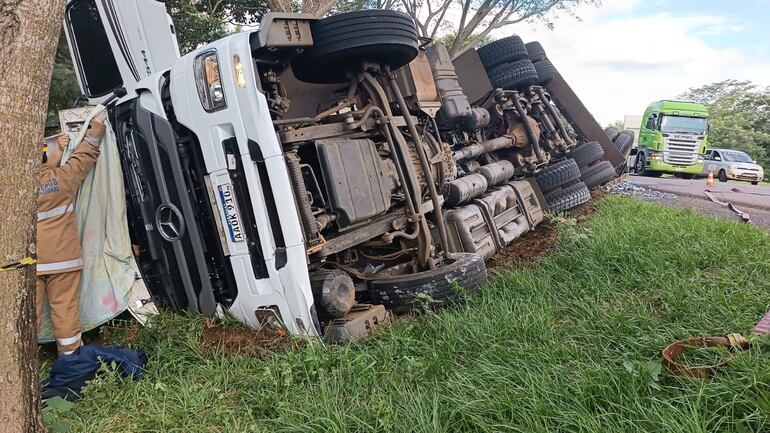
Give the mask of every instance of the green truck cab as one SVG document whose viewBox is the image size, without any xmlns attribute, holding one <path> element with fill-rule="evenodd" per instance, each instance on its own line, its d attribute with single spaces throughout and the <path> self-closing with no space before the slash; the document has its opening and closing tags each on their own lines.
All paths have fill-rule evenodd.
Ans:
<svg viewBox="0 0 770 433">
<path fill-rule="evenodd" d="M 708 108 L 703 105 L 688 102 L 663 100 L 651 103 L 646 109 L 642 119 L 637 150 L 633 168 L 638 175 L 659 176 L 664 173 L 672 173 L 679 177 L 692 178 L 703 170 L 705 149 L 707 145 L 708 127 Z"/>
</svg>

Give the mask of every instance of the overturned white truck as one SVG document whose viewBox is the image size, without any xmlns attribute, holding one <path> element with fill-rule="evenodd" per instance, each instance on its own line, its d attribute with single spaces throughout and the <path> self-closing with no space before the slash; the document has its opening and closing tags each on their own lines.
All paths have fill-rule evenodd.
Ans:
<svg viewBox="0 0 770 433">
<path fill-rule="evenodd" d="M 410 17 L 397 11 L 369 10 L 316 19 L 304 14 L 265 14 L 258 30 L 227 36 L 179 58 L 173 25 L 160 3 L 152 0 L 69 0 L 65 27 L 82 91 L 91 103 L 99 103 L 122 87 L 128 92 L 109 112 L 121 155 L 130 233 L 141 275 L 157 302 L 175 310 L 192 310 L 211 315 L 227 312 L 255 327 L 271 324 L 301 335 L 327 335 L 334 340 L 359 336 L 386 319 L 386 308 L 397 312 L 450 303 L 461 289 L 473 291 L 488 277 L 484 262 L 542 221 L 545 213 L 562 211 L 586 202 L 590 192 L 580 176 L 594 186 L 613 178 L 616 167 L 602 160 L 602 145 L 591 140 L 593 120 L 572 115 L 540 84 L 560 77 L 537 44 L 526 46 L 515 36 L 464 55 L 454 66 L 444 46 L 421 40 Z"/>
</svg>

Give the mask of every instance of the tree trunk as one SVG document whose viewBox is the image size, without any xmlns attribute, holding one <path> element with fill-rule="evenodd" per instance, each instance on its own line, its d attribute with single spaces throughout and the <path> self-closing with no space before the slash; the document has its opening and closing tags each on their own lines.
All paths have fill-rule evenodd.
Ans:
<svg viewBox="0 0 770 433">
<path fill-rule="evenodd" d="M 0 200 L 0 263 L 12 262 L 34 253 L 36 221 L 36 200 L 46 108 L 56 45 L 63 16 L 65 0 L 0 0 L 0 112 Z M 31 266 L 23 269 L 0 272 L 0 382 L 0 395 L 4 398 L 0 407 L 0 430 L 11 432 L 45 432 L 40 415 L 39 378 L 35 322 L 35 267 Z"/>
</svg>

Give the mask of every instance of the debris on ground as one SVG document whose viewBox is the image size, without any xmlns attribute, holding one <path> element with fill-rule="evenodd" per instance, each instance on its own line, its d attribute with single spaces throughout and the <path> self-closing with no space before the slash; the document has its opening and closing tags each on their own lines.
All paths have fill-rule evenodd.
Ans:
<svg viewBox="0 0 770 433">
<path fill-rule="evenodd" d="M 608 186 L 608 191 L 612 193 L 620 195 L 640 198 L 650 200 L 675 200 L 678 196 L 674 194 L 662 192 L 646 188 L 637 184 L 630 182 L 619 182 Z"/>
<path fill-rule="evenodd" d="M 283 329 L 274 329 L 268 326 L 264 326 L 258 330 L 212 321 L 208 321 L 204 326 L 202 337 L 202 349 L 208 353 L 216 353 L 228 357 L 243 355 L 255 357 L 261 357 L 268 353 L 282 352 L 302 346 L 301 341 L 293 338 Z"/>
</svg>

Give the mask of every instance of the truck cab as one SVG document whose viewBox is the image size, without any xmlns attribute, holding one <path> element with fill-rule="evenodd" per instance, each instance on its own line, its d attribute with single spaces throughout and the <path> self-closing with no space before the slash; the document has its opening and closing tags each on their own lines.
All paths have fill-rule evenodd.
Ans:
<svg viewBox="0 0 770 433">
<path fill-rule="evenodd" d="M 665 100 L 654 102 L 648 106 L 642 118 L 639 136 L 639 141 L 633 168 L 638 175 L 659 176 L 666 172 L 690 179 L 702 171 L 708 133 L 708 108 L 702 105 L 686 102 Z"/>
<path fill-rule="evenodd" d="M 110 112 L 109 120 L 117 138 L 126 193 L 129 228 L 135 256 L 143 278 L 157 302 L 176 311 L 190 310 L 212 315 L 228 313 L 256 328 L 267 323 L 277 324 L 298 335 L 319 335 L 300 228 L 286 169 L 263 95 L 257 89 L 249 33 L 238 34 L 180 58 L 174 28 L 163 3 L 152 0 L 115 1 L 69 0 L 65 16 L 65 29 L 81 89 L 90 104 L 99 104 L 120 87 L 128 92 Z"/>
</svg>

